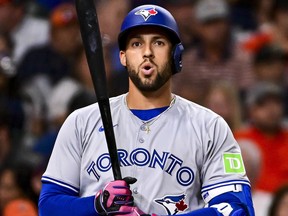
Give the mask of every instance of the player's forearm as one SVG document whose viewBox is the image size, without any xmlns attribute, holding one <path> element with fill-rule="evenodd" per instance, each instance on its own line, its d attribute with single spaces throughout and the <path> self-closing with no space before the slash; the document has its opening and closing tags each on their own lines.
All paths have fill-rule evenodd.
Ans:
<svg viewBox="0 0 288 216">
<path fill-rule="evenodd" d="M 52 216 L 50 215 L 57 216 L 95 216 L 97 215 L 94 209 L 93 202 L 94 204 L 94 197 L 80 198 L 70 197 L 66 195 L 54 195 L 45 200 L 45 199 L 40 202 L 39 207 L 39 216 Z"/>
<path fill-rule="evenodd" d="M 208 216 L 206 215 L 213 216 L 223 216 L 223 215 L 218 213 L 216 209 L 212 208 L 203 208 L 205 209 L 194 210 L 196 211 L 188 212 L 180 215 L 183 216 Z M 168 215 L 163 215 L 151 214 L 147 214 L 143 212 L 142 211 L 142 210 L 137 207 L 126 206 L 122 206 L 124 207 L 126 212 L 130 212 L 129 213 L 124 215 L 127 216 L 170 216 Z M 117 215 L 115 216 L 119 216 L 121 215 Z"/>
<path fill-rule="evenodd" d="M 39 216 L 93 216 L 97 216 L 94 206 L 94 201 L 95 197 L 94 196 L 82 198 L 75 196 L 75 194 L 70 194 L 65 191 L 58 190 L 57 186 L 55 187 L 45 184 L 44 183 L 41 193 L 39 201 Z"/>
<path fill-rule="evenodd" d="M 205 208 L 201 209 L 186 213 L 180 215 L 183 216 L 208 216 L 206 215 L 213 216 L 247 216 L 245 210 L 240 207 L 237 209 L 230 212 L 229 213 L 229 209 L 227 213 L 227 210 L 226 212 L 220 209 L 217 210 L 217 208 L 207 207 L 209 208 Z"/>
<path fill-rule="evenodd" d="M 204 208 L 202 209 L 201 209 L 190 212 L 183 214 L 180 215 L 183 216 L 208 216 L 206 215 L 213 216 L 219 216 L 219 214 L 216 209 L 212 208 Z"/>
<path fill-rule="evenodd" d="M 220 209 L 220 211 L 215 208 L 210 207 L 206 208 L 200 209 L 197 210 L 182 214 L 180 215 L 183 216 L 208 216 L 206 215 L 213 216 L 237 216 L 247 216 L 246 212 L 240 207 L 237 209 L 233 211 L 229 212 L 224 212 L 223 210 L 222 214 Z M 160 215 L 153 214 L 151 215 L 154 216 L 160 216 Z M 164 216 L 165 215 L 161 215 L 162 216 Z"/>
</svg>

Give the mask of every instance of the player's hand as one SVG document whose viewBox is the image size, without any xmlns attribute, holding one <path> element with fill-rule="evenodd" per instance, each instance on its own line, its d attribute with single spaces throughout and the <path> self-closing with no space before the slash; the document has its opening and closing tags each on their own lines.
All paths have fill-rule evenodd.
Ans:
<svg viewBox="0 0 288 216">
<path fill-rule="evenodd" d="M 120 214 L 116 214 L 115 216 L 151 216 L 151 215 L 145 213 L 137 207 L 133 206 L 121 206 L 119 210 Z M 152 214 L 152 216 L 156 216 L 155 214 Z"/>
<path fill-rule="evenodd" d="M 104 188 L 103 190 L 99 191 L 96 195 L 95 204 L 95 208 L 98 214 L 103 215 L 109 215 L 122 214 L 120 211 L 120 207 L 123 206 L 133 206 L 133 200 L 132 193 L 129 186 L 137 181 L 136 178 L 130 177 L 126 177 L 122 180 L 117 180 L 109 182 Z"/>
</svg>

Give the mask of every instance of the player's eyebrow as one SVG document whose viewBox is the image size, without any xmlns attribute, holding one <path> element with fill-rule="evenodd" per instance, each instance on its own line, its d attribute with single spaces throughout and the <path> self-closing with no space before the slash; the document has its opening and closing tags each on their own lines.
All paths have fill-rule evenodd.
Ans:
<svg viewBox="0 0 288 216">
<path fill-rule="evenodd" d="M 152 40 L 164 39 L 168 40 L 168 38 L 167 37 L 163 35 L 155 34 L 152 38 Z M 128 38 L 131 40 L 132 39 L 143 39 L 143 36 L 140 34 L 134 34 L 136 35 L 132 35 Z"/>
<path fill-rule="evenodd" d="M 130 34 L 129 39 L 140 39 L 143 38 L 139 35 L 131 35 Z"/>
<path fill-rule="evenodd" d="M 168 40 L 166 36 L 162 35 L 164 36 L 160 35 L 156 35 L 158 36 L 154 36 L 153 39 L 155 40 L 160 39 L 164 39 Z"/>
</svg>

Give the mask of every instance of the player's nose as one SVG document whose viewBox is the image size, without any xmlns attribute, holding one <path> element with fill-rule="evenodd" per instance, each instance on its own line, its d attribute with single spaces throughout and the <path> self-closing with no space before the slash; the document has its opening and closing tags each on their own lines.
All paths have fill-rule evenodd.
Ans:
<svg viewBox="0 0 288 216">
<path fill-rule="evenodd" d="M 143 46 L 143 58 L 153 58 L 154 57 L 153 52 L 153 50 L 151 44 L 147 43 Z"/>
</svg>

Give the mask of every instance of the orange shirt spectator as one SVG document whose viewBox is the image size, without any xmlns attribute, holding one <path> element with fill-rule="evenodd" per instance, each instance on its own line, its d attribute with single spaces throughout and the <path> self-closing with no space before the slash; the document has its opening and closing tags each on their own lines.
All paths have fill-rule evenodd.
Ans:
<svg viewBox="0 0 288 216">
<path fill-rule="evenodd" d="M 32 173 L 33 169 L 22 160 L 18 160 L 12 157 L 7 160 L 8 162 L 2 166 L 0 170 L 0 216 L 28 216 L 25 212 L 29 213 L 29 216 L 37 215 L 37 206 L 38 196 L 33 190 L 31 181 L 32 177 Z M 11 162 L 12 159 L 16 162 Z M 34 211 L 34 214 L 30 213 Z"/>
<path fill-rule="evenodd" d="M 255 184 L 254 190 L 261 190 L 272 194 L 275 191 L 284 183 L 288 181 L 288 159 L 287 155 L 288 149 L 288 129 L 282 125 L 284 112 L 283 103 L 283 95 L 280 87 L 271 83 L 259 83 L 248 92 L 247 99 L 248 111 L 250 124 L 245 128 L 235 132 L 235 138 L 239 141 L 243 139 L 253 141 L 260 149 L 262 157 L 262 165 L 259 177 Z"/>
<path fill-rule="evenodd" d="M 37 209 L 34 203 L 28 200 L 22 199 L 17 199 L 8 203 L 5 207 L 3 211 L 3 216 L 37 216 Z"/>
<path fill-rule="evenodd" d="M 255 189 L 267 191 L 272 192 L 276 191 L 280 186 L 288 181 L 288 159 L 287 155 L 288 151 L 288 130 L 282 129 L 276 134 L 270 136 L 265 134 L 253 126 L 249 127 L 236 133 L 235 134 L 235 138 L 239 140 L 242 139 L 249 139 L 254 141 L 257 145 L 260 148 L 263 160 L 262 169 L 260 172 L 260 174 L 255 186 Z"/>
</svg>

